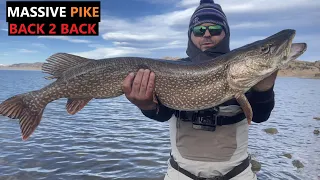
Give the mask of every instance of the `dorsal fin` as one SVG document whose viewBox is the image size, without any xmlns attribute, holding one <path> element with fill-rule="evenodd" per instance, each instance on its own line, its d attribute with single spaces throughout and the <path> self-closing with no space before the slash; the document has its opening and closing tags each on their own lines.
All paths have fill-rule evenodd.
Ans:
<svg viewBox="0 0 320 180">
<path fill-rule="evenodd" d="M 47 77 L 47 79 L 57 78 L 61 77 L 62 73 L 70 68 L 86 62 L 91 61 L 91 59 L 86 58 L 70 54 L 66 53 L 56 53 L 52 55 L 46 60 L 47 62 L 43 64 L 42 69 L 43 72 L 46 73 L 53 75 L 51 77 Z"/>
</svg>

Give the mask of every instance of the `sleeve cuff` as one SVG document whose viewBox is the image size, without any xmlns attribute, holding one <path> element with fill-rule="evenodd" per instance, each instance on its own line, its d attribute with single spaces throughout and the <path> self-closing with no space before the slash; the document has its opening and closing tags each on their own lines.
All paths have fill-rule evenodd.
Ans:
<svg viewBox="0 0 320 180">
<path fill-rule="evenodd" d="M 262 103 L 266 102 L 271 101 L 274 99 L 274 86 L 271 86 L 273 87 L 266 91 L 256 91 L 252 89 L 251 91 L 252 95 L 252 100 L 256 103 Z"/>
<path fill-rule="evenodd" d="M 158 114 L 159 110 L 159 106 L 157 104 L 157 108 L 150 110 L 141 110 L 142 113 L 147 116 L 152 117 Z"/>
</svg>

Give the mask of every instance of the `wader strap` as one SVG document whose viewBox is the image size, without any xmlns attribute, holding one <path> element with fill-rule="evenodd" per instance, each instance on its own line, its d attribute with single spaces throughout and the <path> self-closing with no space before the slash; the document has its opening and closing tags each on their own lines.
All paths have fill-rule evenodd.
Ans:
<svg viewBox="0 0 320 180">
<path fill-rule="evenodd" d="M 235 167 L 233 169 L 223 176 L 217 176 L 209 178 L 206 178 L 198 177 L 186 170 L 180 167 L 179 166 L 172 156 L 171 155 L 170 162 L 171 166 L 178 171 L 190 178 L 194 180 L 228 180 L 234 177 L 235 177 L 242 172 L 249 166 L 250 162 L 250 157 L 248 156 L 242 163 Z"/>
<path fill-rule="evenodd" d="M 245 119 L 247 117 L 242 113 L 232 116 L 221 116 L 214 114 L 210 114 L 204 117 L 214 120 L 217 126 L 229 125 L 237 123 Z M 198 113 L 189 112 L 179 111 L 175 111 L 175 116 L 179 119 L 180 119 L 184 121 L 193 121 L 196 119 L 202 118 L 203 116 Z"/>
</svg>

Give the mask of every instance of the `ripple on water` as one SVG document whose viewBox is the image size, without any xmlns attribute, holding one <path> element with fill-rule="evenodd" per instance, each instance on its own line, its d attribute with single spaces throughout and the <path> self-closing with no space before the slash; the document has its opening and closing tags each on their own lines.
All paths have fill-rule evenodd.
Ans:
<svg viewBox="0 0 320 180">
<path fill-rule="evenodd" d="M 21 139 L 20 130 L 18 121 L 0 117 L 0 173 L 0 179 L 14 180 L 19 179 L 61 179 L 65 180 L 82 179 L 120 179 L 141 180 L 145 179 L 152 180 L 162 180 L 167 168 L 167 160 L 169 156 L 170 146 L 168 123 L 161 123 L 144 117 L 138 109 L 127 101 L 125 97 L 121 97 L 108 100 L 93 100 L 83 109 L 75 115 L 70 115 L 65 111 L 66 99 L 60 99 L 49 104 L 46 108 L 40 125 L 30 139 L 24 143 Z M 255 159 L 262 163 L 262 167 L 258 174 L 258 179 L 305 180 L 303 179 L 317 180 L 320 169 L 320 149 L 319 143 L 320 137 L 313 134 L 314 127 L 320 127 L 318 121 L 313 120 L 313 116 L 319 116 L 320 110 L 320 94 L 316 93 L 320 88 L 319 80 L 314 80 L 291 78 L 279 78 L 275 87 L 276 101 L 275 108 L 267 122 L 250 126 L 249 135 L 249 151 Z M 16 94 L 40 88 L 49 83 L 40 72 L 6 71 L 0 74 L 0 101 Z M 299 170 L 292 166 L 292 160 L 301 160 L 305 167 Z M 264 128 L 278 128 L 279 133 L 274 135 L 265 134 Z M 284 158 L 283 153 L 292 153 L 292 159 Z"/>
</svg>

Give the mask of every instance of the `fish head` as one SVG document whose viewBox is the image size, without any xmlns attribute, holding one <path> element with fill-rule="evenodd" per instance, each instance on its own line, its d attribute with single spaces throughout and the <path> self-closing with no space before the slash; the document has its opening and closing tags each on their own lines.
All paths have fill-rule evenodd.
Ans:
<svg viewBox="0 0 320 180">
<path fill-rule="evenodd" d="M 230 64 L 228 75 L 228 80 L 234 88 L 239 89 L 245 88 L 247 90 L 260 81 L 265 78 L 272 74 L 272 73 L 288 64 L 291 61 L 297 58 L 304 53 L 307 47 L 306 43 L 296 43 L 292 44 L 296 31 L 291 29 L 287 29 L 279 32 L 262 40 L 257 41 L 242 47 L 238 49 L 236 55 L 238 60 Z"/>
<path fill-rule="evenodd" d="M 299 46 L 302 48 L 300 50 L 296 48 L 292 49 L 292 43 L 294 38 L 296 34 L 296 31 L 291 29 L 287 29 L 279 32 L 262 40 L 261 40 L 251 44 L 253 45 L 249 47 L 247 53 L 245 53 L 245 61 L 248 66 L 258 71 L 264 71 L 270 69 L 277 69 L 288 63 L 290 61 L 299 56 L 296 55 L 300 54 L 306 48 L 303 46 Z"/>
<path fill-rule="evenodd" d="M 305 52 L 307 45 L 304 43 L 293 44 L 293 40 L 296 34 L 296 31 L 292 29 L 287 29 L 279 32 L 257 43 L 253 48 L 256 54 L 251 57 L 256 63 L 256 67 L 262 71 L 266 69 L 278 69 L 282 67 L 287 64 L 291 61 L 297 58 Z M 255 55 L 256 59 L 253 59 Z"/>
</svg>

